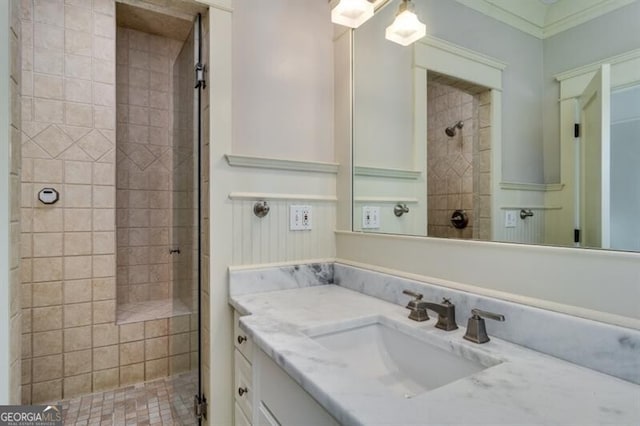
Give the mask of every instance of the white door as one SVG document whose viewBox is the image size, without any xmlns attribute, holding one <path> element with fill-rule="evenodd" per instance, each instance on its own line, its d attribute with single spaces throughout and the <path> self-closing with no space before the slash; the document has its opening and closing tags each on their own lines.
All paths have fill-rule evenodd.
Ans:
<svg viewBox="0 0 640 426">
<path fill-rule="evenodd" d="M 580 198 L 581 245 L 587 247 L 610 248 L 610 74 L 610 65 L 604 63 L 592 79 L 579 99 L 580 117 Z"/>
</svg>

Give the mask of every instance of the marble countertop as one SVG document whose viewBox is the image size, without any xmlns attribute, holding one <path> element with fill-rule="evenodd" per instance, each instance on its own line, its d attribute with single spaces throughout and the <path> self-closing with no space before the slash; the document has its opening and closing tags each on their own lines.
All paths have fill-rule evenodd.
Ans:
<svg viewBox="0 0 640 426">
<path fill-rule="evenodd" d="M 418 323 L 407 318 L 408 311 L 403 307 L 334 285 L 324 285 L 314 287 L 231 296 L 230 304 L 243 314 L 252 314 L 241 318 L 240 326 L 261 348 L 339 422 L 345 425 L 498 425 L 597 425 L 640 425 L 640 386 L 494 338 L 486 344 L 479 345 L 463 340 L 464 327 L 449 333 L 435 328 L 435 319 Z M 376 322 L 380 322 L 467 358 L 490 364 L 497 359 L 499 364 L 448 384 L 409 398 L 404 398 L 375 380 L 361 377 L 338 356 L 307 336 Z M 424 359 L 424 368 L 429 368 L 429 359 Z M 488 332 L 491 337 L 491 322 L 487 321 Z"/>
</svg>

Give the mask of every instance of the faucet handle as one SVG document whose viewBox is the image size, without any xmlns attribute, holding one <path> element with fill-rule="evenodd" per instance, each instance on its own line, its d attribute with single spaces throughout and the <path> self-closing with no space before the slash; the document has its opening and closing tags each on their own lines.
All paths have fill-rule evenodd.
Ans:
<svg viewBox="0 0 640 426">
<path fill-rule="evenodd" d="M 504 315 L 478 309 L 475 308 L 471 310 L 471 316 L 468 321 L 467 328 L 464 339 L 480 344 L 488 342 L 490 340 L 487 334 L 484 318 L 492 319 L 498 321 L 505 321 Z"/>
<path fill-rule="evenodd" d="M 409 295 L 415 299 L 409 301 L 406 307 L 408 309 L 411 311 L 409 318 L 416 321 L 423 321 L 430 320 L 426 309 L 427 303 L 420 300 L 423 298 L 423 294 L 414 292 L 408 290 L 404 290 L 403 293 Z"/>
<path fill-rule="evenodd" d="M 423 298 L 423 294 L 415 292 L 410 291 L 408 290 L 404 290 L 403 293 L 404 294 L 408 295 L 415 298 L 416 300 L 420 300 Z"/>
<path fill-rule="evenodd" d="M 503 322 L 505 319 L 504 315 L 482 310 L 475 308 L 471 310 L 471 314 L 475 317 L 487 318 L 490 319 Z"/>
</svg>

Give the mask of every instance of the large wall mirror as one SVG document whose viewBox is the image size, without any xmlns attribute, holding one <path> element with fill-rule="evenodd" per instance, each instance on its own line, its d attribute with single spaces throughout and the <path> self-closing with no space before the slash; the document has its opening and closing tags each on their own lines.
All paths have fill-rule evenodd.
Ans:
<svg viewBox="0 0 640 426">
<path fill-rule="evenodd" d="M 376 14 L 353 32 L 353 231 L 640 251 L 640 0 L 518 0 L 414 0 L 416 13 L 427 26 L 427 37 L 407 47 L 385 40 L 385 28 L 392 22 L 400 1 L 377 1 Z"/>
</svg>

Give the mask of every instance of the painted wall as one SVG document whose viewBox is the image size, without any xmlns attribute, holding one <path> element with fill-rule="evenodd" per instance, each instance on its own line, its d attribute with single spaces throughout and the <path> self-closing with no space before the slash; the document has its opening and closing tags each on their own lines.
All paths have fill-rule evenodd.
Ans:
<svg viewBox="0 0 640 426">
<path fill-rule="evenodd" d="M 2 141 L 0 148 L 0 193 L 4 197 L 0 214 L 0 288 L 1 298 L 4 302 L 0 307 L 0 371 L 2 375 L 0 382 L 0 404 L 19 404 L 21 396 L 21 341 L 22 313 L 20 307 L 21 294 L 20 287 L 20 233 L 21 219 L 20 215 L 21 131 L 20 91 L 21 85 L 21 54 L 20 47 L 21 41 L 20 2 L 16 0 L 1 3 L 0 9 L 0 100 L 0 133 Z"/>
<path fill-rule="evenodd" d="M 606 58 L 640 48 L 640 31 L 638 31 L 638 22 L 640 22 L 640 2 L 635 2 L 629 5 L 575 27 L 544 40 L 543 45 L 544 57 L 543 94 L 544 160 L 544 183 L 560 183 L 560 130 L 559 83 L 553 78 L 555 74 L 581 66 L 593 63 Z"/>
<path fill-rule="evenodd" d="M 304 170 L 283 170 L 249 167 L 231 167 L 224 156 L 229 154 L 296 160 L 334 162 L 333 137 L 333 30 L 328 3 L 311 0 L 246 1 L 216 0 L 210 10 L 211 23 L 209 76 L 210 110 L 209 132 L 210 184 L 209 215 L 217 220 L 205 220 L 212 246 L 205 248 L 205 271 L 210 284 L 203 292 L 204 329 L 205 391 L 209 404 L 208 424 L 232 424 L 233 410 L 233 371 L 232 310 L 228 304 L 228 266 L 334 256 L 336 174 Z M 313 230 L 294 233 L 288 230 L 289 204 L 307 204 L 313 207 Z M 260 219 L 251 213 L 254 202 L 265 199 L 272 205 L 268 217 Z"/>
<path fill-rule="evenodd" d="M 629 89 L 613 93 L 611 99 L 611 242 L 611 246 L 616 249 L 640 251 L 640 228 L 637 223 L 637 218 L 640 213 L 640 169 L 638 165 L 640 161 L 640 85 Z"/>
<path fill-rule="evenodd" d="M 331 23 L 327 18 L 328 6 L 326 2 L 309 0 L 280 0 L 276 2 L 252 1 L 234 1 L 233 59 L 234 69 L 233 104 L 233 143 L 234 153 L 305 160 L 333 161 L 333 81 Z"/>
</svg>

